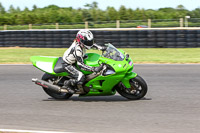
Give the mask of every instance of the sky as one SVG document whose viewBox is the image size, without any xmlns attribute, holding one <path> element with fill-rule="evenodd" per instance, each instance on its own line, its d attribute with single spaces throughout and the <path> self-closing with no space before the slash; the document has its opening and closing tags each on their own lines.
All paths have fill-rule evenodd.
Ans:
<svg viewBox="0 0 200 133">
<path fill-rule="evenodd" d="M 84 5 L 88 3 L 89 4 L 90 4 L 95 1 L 98 3 L 98 7 L 103 10 L 104 10 L 109 6 L 115 7 L 115 9 L 119 9 L 121 5 L 123 5 L 127 8 L 131 8 L 134 9 L 139 8 L 150 9 L 154 9 L 156 10 L 160 8 L 169 7 L 175 8 L 179 5 L 183 5 L 187 10 L 193 10 L 196 8 L 200 8 L 200 0 L 0 0 L 1 4 L 6 8 L 7 11 L 9 9 L 10 5 L 13 5 L 15 8 L 18 7 L 23 10 L 26 6 L 27 7 L 30 9 L 32 9 L 33 5 L 37 5 L 37 7 L 42 8 L 49 5 L 56 5 L 60 7 L 71 7 L 76 9 L 79 8 L 84 8 Z"/>
</svg>

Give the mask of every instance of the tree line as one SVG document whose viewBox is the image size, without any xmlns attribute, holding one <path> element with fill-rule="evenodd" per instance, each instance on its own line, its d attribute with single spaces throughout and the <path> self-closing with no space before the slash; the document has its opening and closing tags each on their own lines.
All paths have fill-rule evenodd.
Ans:
<svg viewBox="0 0 200 133">
<path fill-rule="evenodd" d="M 0 25 L 10 25 L 37 24 L 60 23 L 79 23 L 87 21 L 106 21 L 127 20 L 136 20 L 159 19 L 173 19 L 184 18 L 185 16 L 189 16 L 192 18 L 200 18 L 200 8 L 196 8 L 196 9 L 190 11 L 186 9 L 183 5 L 179 5 L 175 8 L 168 7 L 155 10 L 151 9 L 147 9 L 139 8 L 135 9 L 127 8 L 123 5 L 117 10 L 113 7 L 107 7 L 106 10 L 99 9 L 98 4 L 97 2 L 94 2 L 90 4 L 87 4 L 82 8 L 75 9 L 71 7 L 59 7 L 55 5 L 50 5 L 46 7 L 42 8 L 38 8 L 35 4 L 32 9 L 26 8 L 22 10 L 18 7 L 14 8 L 12 4 L 7 11 L 6 11 L 4 7 L 0 2 Z"/>
</svg>

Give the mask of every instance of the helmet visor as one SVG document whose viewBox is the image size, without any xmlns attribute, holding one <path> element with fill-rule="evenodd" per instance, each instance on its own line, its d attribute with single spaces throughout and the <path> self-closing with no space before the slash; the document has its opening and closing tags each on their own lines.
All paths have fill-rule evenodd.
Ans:
<svg viewBox="0 0 200 133">
<path fill-rule="evenodd" d="M 83 40 L 83 42 L 82 43 L 87 46 L 92 46 L 94 44 L 94 40 L 93 39 L 91 40 Z"/>
</svg>

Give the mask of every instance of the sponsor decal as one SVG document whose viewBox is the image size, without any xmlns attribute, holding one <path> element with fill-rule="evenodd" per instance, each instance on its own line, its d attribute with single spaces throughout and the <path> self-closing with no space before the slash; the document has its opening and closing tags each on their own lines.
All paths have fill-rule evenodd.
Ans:
<svg viewBox="0 0 200 133">
<path fill-rule="evenodd" d="M 129 65 L 132 66 L 132 61 L 129 61 Z"/>
</svg>

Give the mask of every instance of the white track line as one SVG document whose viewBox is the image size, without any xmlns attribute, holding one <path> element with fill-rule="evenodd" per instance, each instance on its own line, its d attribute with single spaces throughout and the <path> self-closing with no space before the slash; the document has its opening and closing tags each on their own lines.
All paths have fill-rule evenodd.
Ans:
<svg viewBox="0 0 200 133">
<path fill-rule="evenodd" d="M 5 65 L 12 66 L 18 66 L 23 65 L 21 66 L 29 65 L 33 65 L 31 64 L 0 64 L 0 67 L 2 65 L 3 66 L 7 66 Z"/>
<path fill-rule="evenodd" d="M 169 64 L 165 63 L 167 64 L 163 63 L 165 64 L 153 63 L 142 64 L 138 63 L 140 64 L 134 63 L 134 65 L 200 65 L 200 63 L 192 63 L 178 64 L 179 63 L 175 64 Z M 26 65 L 30 66 L 33 64 L 0 64 L 0 66 L 26 66 Z"/>
<path fill-rule="evenodd" d="M 75 133 L 73 132 L 64 132 L 50 131 L 42 131 L 28 130 L 23 130 L 9 129 L 0 129 L 0 132 L 7 133 L 5 132 L 12 133 Z"/>
</svg>

